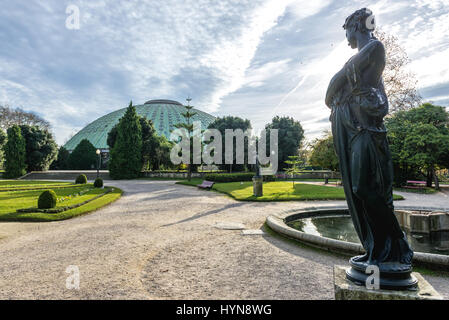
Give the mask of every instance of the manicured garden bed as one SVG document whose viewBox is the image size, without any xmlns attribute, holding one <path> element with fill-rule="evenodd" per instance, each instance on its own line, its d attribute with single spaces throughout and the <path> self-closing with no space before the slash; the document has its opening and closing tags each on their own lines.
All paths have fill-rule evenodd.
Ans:
<svg viewBox="0 0 449 320">
<path fill-rule="evenodd" d="M 261 197 L 253 197 L 253 186 L 252 182 L 232 182 L 230 183 L 215 183 L 212 189 L 219 192 L 224 193 L 237 200 L 244 201 L 293 201 L 316 200 L 345 200 L 344 192 L 342 188 L 309 184 L 295 183 L 294 187 L 292 182 L 265 182 L 263 188 L 264 195 Z M 193 179 L 190 181 L 181 181 L 177 184 L 195 186 L 202 183 L 202 179 Z M 394 195 L 394 200 L 403 200 L 404 198 L 399 195 Z"/>
<path fill-rule="evenodd" d="M 94 188 L 92 184 L 87 184 L 70 186 L 69 182 L 63 187 L 49 183 L 46 189 L 51 189 L 56 193 L 57 201 L 55 211 L 62 211 L 53 213 L 39 212 L 33 212 L 33 208 L 37 208 L 37 200 L 40 194 L 43 192 L 41 183 L 37 182 L 34 186 L 39 189 L 31 190 L 19 190 L 22 186 L 16 183 L 18 190 L 0 192 L 0 221 L 53 221 L 66 219 L 93 211 L 119 198 L 123 192 L 119 189 L 114 187 Z M 16 210 L 24 210 L 28 212 L 19 212 Z M 26 184 L 31 188 L 33 183 Z"/>
</svg>

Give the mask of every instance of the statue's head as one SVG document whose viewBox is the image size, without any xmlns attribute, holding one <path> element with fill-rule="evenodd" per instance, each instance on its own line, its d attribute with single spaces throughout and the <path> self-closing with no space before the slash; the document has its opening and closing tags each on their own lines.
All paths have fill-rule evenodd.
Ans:
<svg viewBox="0 0 449 320">
<path fill-rule="evenodd" d="M 363 8 L 356 11 L 348 17 L 347 17 L 343 27 L 346 31 L 346 37 L 350 45 L 353 49 L 357 48 L 357 44 L 356 35 L 358 33 L 366 34 L 372 38 L 372 33 L 375 29 L 375 19 L 372 11 L 366 8 Z"/>
</svg>

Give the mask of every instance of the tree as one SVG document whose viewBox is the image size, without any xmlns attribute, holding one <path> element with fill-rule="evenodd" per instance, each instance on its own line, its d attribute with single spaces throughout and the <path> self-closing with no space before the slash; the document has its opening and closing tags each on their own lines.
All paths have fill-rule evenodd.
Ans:
<svg viewBox="0 0 449 320">
<path fill-rule="evenodd" d="M 221 134 L 222 138 L 222 158 L 220 168 L 226 170 L 227 172 L 238 171 L 244 171 L 246 166 L 248 165 L 248 138 L 249 137 L 245 136 L 244 141 L 244 164 L 225 164 L 225 154 L 226 150 L 225 145 L 225 130 L 228 129 L 236 130 L 237 129 L 241 129 L 244 133 L 251 128 L 251 124 L 249 120 L 237 117 L 231 116 L 217 117 L 213 122 L 209 124 L 208 129 L 214 129 L 218 130 Z M 236 147 L 237 139 L 233 137 L 233 163 L 236 163 L 236 155 L 237 145 Z"/>
<path fill-rule="evenodd" d="M 380 30 L 375 31 L 375 35 L 384 45 L 387 59 L 383 77 L 385 88 L 390 104 L 390 111 L 393 113 L 400 110 L 407 110 L 419 106 L 422 100 L 417 90 L 417 81 L 414 74 L 407 70 L 407 66 L 410 62 L 410 61 L 403 47 L 401 47 L 397 38 Z"/>
<path fill-rule="evenodd" d="M 439 188 L 439 182 L 436 172 L 437 168 L 447 168 L 447 159 L 449 156 L 449 113 L 442 107 L 433 105 L 425 102 L 422 106 L 405 111 L 399 111 L 386 121 L 391 152 L 395 170 L 395 185 L 403 185 L 409 177 L 416 175 L 423 171 L 427 179 L 427 186 L 431 188 L 433 180 L 437 189 Z"/>
<path fill-rule="evenodd" d="M 190 101 L 192 100 L 191 98 L 187 98 L 188 105 L 183 107 L 187 108 L 186 109 L 186 112 L 182 113 L 182 115 L 186 120 L 187 123 L 179 123 L 174 126 L 177 128 L 183 128 L 187 130 L 189 138 L 190 138 L 190 160 L 188 164 L 187 163 L 188 173 L 188 181 L 192 180 L 191 179 L 191 175 L 193 163 L 193 131 L 193 125 L 192 120 L 193 116 L 197 114 L 197 113 L 192 111 L 193 107 L 194 106 L 190 106 Z M 198 168 L 196 164 L 195 169 Z"/>
<path fill-rule="evenodd" d="M 26 173 L 26 166 L 25 162 L 26 154 L 26 145 L 25 140 L 22 135 L 20 127 L 16 125 L 12 125 L 7 131 L 7 142 L 4 147 L 5 159 L 5 171 L 3 175 L 6 178 L 16 178 L 22 176 Z"/>
<path fill-rule="evenodd" d="M 338 170 L 338 159 L 335 151 L 332 134 L 330 132 L 326 132 L 324 137 L 316 139 L 312 144 L 311 149 L 312 149 L 309 161 L 311 166 L 318 166 L 334 171 Z"/>
<path fill-rule="evenodd" d="M 142 128 L 136 110 L 131 101 L 124 115 L 120 120 L 117 127 L 117 136 L 113 147 L 110 151 L 110 157 L 109 166 L 110 176 L 114 179 L 131 179 L 139 177 L 142 169 Z"/>
<path fill-rule="evenodd" d="M 147 120 L 146 118 L 138 116 L 142 131 L 142 169 L 145 170 L 150 169 L 157 170 L 162 165 L 168 165 L 167 158 L 169 162 L 170 152 L 170 144 L 165 137 L 158 135 L 151 120 Z M 112 128 L 108 134 L 107 141 L 110 151 L 114 147 L 118 132 L 118 124 Z"/>
<path fill-rule="evenodd" d="M 292 179 L 294 178 L 294 175 L 298 174 L 300 171 L 300 167 L 304 164 L 303 160 L 301 160 L 299 156 L 288 156 L 289 160 L 285 161 L 285 163 L 289 166 L 285 171 L 286 173 L 291 175 Z M 293 181 L 293 188 L 294 186 L 294 179 Z"/>
<path fill-rule="evenodd" d="M 53 138 L 52 134 L 47 129 L 38 127 L 39 126 L 20 125 L 22 135 L 25 139 L 26 143 L 26 163 L 28 172 L 35 171 L 43 171 L 48 170 L 50 164 L 54 161 L 57 156 L 57 145 Z"/>
<path fill-rule="evenodd" d="M 140 124 L 142 129 L 142 155 L 141 157 L 144 170 L 149 169 L 150 165 L 150 159 L 152 154 L 155 150 L 157 145 L 158 140 L 157 137 L 157 133 L 153 125 L 152 121 L 147 119 L 143 117 L 139 117 Z"/>
<path fill-rule="evenodd" d="M 281 170 L 285 169 L 287 165 L 286 165 L 285 161 L 287 161 L 289 156 L 294 156 L 298 155 L 301 144 L 304 137 L 304 131 L 299 121 L 295 121 L 292 117 L 281 117 L 277 116 L 271 120 L 273 121 L 265 126 L 267 137 L 267 149 L 265 150 L 270 150 L 269 146 L 270 144 L 270 131 L 273 129 L 278 129 L 278 169 Z"/>
<path fill-rule="evenodd" d="M 158 170 L 162 168 L 162 167 L 167 168 L 173 166 L 170 157 L 170 151 L 172 147 L 172 143 L 163 136 L 156 135 L 156 139 L 154 141 L 154 146 L 152 147 L 152 151 L 149 158 L 150 169 L 154 170 Z"/>
<path fill-rule="evenodd" d="M 19 108 L 14 109 L 7 106 L 0 106 L 0 128 L 5 130 L 14 125 L 21 125 L 38 126 L 48 130 L 50 126 L 49 122 L 40 117 L 34 113 L 25 111 Z"/>
<path fill-rule="evenodd" d="M 3 129 L 0 129 L 0 168 L 3 168 L 3 163 L 4 159 L 3 148 L 7 140 L 7 136 Z"/>
<path fill-rule="evenodd" d="M 69 169 L 69 159 L 70 155 L 69 151 L 62 146 L 61 146 L 58 151 L 57 157 L 55 161 L 54 160 L 50 166 L 50 169 L 55 170 L 65 170 Z"/>
<path fill-rule="evenodd" d="M 84 139 L 80 141 L 80 142 L 70 154 L 68 159 L 69 169 L 74 170 L 87 170 L 94 169 L 98 160 L 98 156 L 96 154 L 96 149 L 88 139 Z"/>
</svg>

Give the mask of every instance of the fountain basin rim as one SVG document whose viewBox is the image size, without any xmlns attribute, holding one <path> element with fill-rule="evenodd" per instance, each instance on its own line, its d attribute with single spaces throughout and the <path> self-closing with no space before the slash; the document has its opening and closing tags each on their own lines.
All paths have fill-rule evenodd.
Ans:
<svg viewBox="0 0 449 320">
<path fill-rule="evenodd" d="M 333 216 L 337 215 L 348 216 L 347 206 L 334 206 L 332 207 L 308 207 L 310 208 L 288 210 L 278 214 L 269 215 L 266 219 L 266 223 L 271 229 L 280 234 L 307 244 L 316 247 L 330 251 L 348 255 L 357 254 L 362 254 L 365 252 L 361 244 L 353 243 L 319 236 L 306 233 L 287 226 L 287 222 L 303 218 L 307 218 L 319 215 L 322 216 Z M 449 256 L 430 253 L 414 252 L 413 262 L 433 268 L 442 269 L 449 267 Z M 399 206 L 395 206 L 395 210 L 401 210 L 444 211 L 448 212 L 449 208 Z"/>
</svg>

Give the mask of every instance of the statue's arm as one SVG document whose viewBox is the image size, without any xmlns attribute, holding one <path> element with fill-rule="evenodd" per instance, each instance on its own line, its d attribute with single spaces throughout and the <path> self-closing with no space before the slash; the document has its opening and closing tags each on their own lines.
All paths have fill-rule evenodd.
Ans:
<svg viewBox="0 0 449 320">
<path fill-rule="evenodd" d="M 336 93 L 338 93 L 345 84 L 346 79 L 346 75 L 345 68 L 343 68 L 336 74 L 334 76 L 331 80 L 327 90 L 326 95 L 325 102 L 328 107 L 331 108 L 332 100 Z"/>
<path fill-rule="evenodd" d="M 365 84 L 370 86 L 375 87 L 382 75 L 386 62 L 385 48 L 381 42 L 376 40 L 371 42 L 364 47 L 358 54 L 351 59 L 351 64 L 364 75 Z"/>
</svg>

